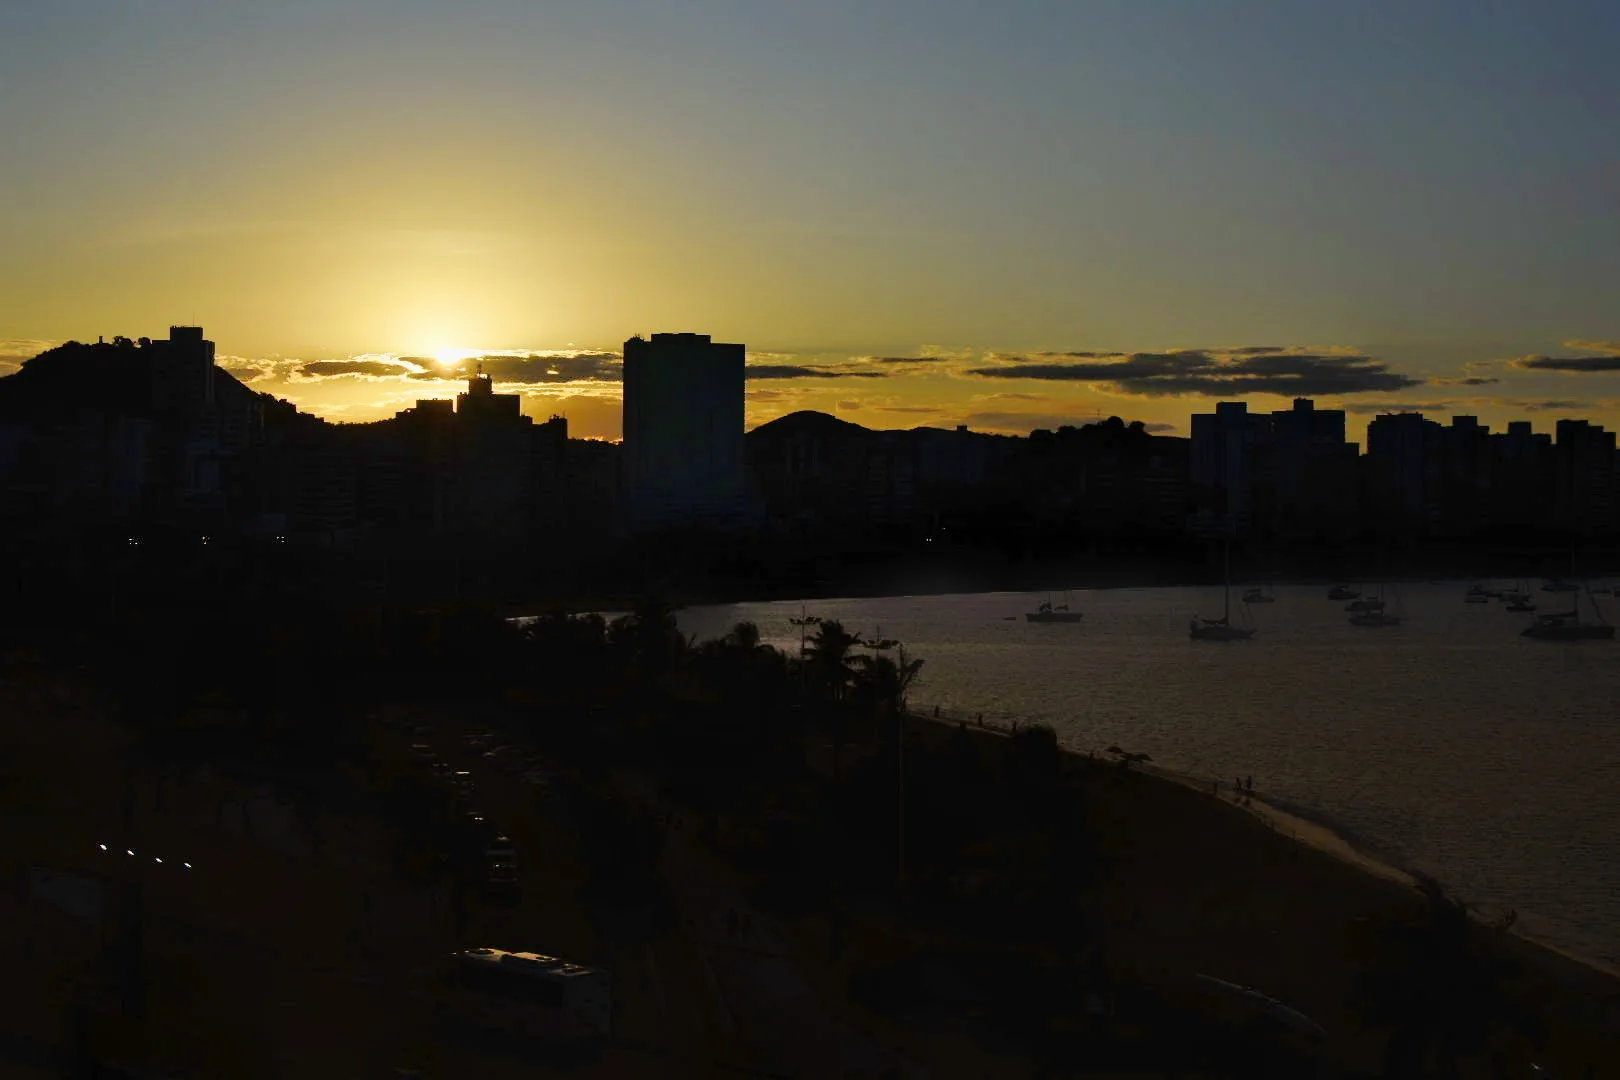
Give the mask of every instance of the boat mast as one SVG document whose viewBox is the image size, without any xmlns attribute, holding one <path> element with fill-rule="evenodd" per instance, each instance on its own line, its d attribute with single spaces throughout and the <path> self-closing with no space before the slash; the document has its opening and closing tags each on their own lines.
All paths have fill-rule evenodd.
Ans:
<svg viewBox="0 0 1620 1080">
<path fill-rule="evenodd" d="M 1223 544 L 1223 623 L 1229 623 L 1230 619 L 1230 542 L 1228 538 Z"/>
</svg>

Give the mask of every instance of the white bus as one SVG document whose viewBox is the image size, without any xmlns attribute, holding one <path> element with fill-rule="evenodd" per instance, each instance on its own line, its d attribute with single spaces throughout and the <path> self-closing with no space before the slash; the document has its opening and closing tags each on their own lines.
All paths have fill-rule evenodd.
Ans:
<svg viewBox="0 0 1620 1080">
<path fill-rule="evenodd" d="M 479 1026 L 548 1040 L 583 1041 L 606 1037 L 611 1031 L 611 994 L 607 972 L 540 954 L 489 948 L 472 948 L 453 953 L 442 972 L 442 1002 L 459 1018 Z"/>
</svg>

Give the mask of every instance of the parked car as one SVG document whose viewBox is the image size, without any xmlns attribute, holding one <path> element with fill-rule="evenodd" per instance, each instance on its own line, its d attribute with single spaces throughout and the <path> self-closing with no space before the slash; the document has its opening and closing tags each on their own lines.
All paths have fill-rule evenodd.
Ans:
<svg viewBox="0 0 1620 1080">
<path fill-rule="evenodd" d="M 474 780 L 469 770 L 456 770 L 450 774 L 450 781 L 457 791 L 466 794 L 471 794 L 475 788 Z"/>
<path fill-rule="evenodd" d="M 516 849 L 510 837 L 498 834 L 491 839 L 486 849 L 485 855 L 489 860 L 499 862 L 515 862 L 516 856 Z"/>
<path fill-rule="evenodd" d="M 487 894 L 494 898 L 511 899 L 515 898 L 520 888 L 518 869 L 514 862 L 492 861 L 488 865 L 485 880 L 485 889 Z"/>
</svg>

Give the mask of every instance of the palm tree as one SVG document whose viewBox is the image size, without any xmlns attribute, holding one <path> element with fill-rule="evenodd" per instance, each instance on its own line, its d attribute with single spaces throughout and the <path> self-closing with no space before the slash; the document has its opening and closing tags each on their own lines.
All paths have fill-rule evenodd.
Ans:
<svg viewBox="0 0 1620 1080">
<path fill-rule="evenodd" d="M 648 597 L 638 601 L 632 613 L 617 620 L 608 628 L 611 642 L 625 650 L 634 669 L 644 682 L 651 682 L 668 670 L 687 647 L 687 640 L 680 632 L 673 607 L 659 598 Z"/>
<path fill-rule="evenodd" d="M 854 650 L 867 643 L 858 635 L 846 632 L 839 620 L 824 620 L 819 623 L 815 634 L 807 646 L 805 660 L 820 689 L 835 706 L 843 703 L 848 689 L 854 680 L 857 664 Z"/>
<path fill-rule="evenodd" d="M 906 710 L 908 693 L 923 665 L 923 659 L 908 659 L 903 647 L 894 641 L 880 640 L 869 644 L 875 650 L 872 656 L 855 656 L 854 691 L 883 715 L 890 718 L 903 716 Z M 898 660 L 880 654 L 881 651 L 898 646 Z"/>
<path fill-rule="evenodd" d="M 1358 988 L 1358 1002 L 1368 1025 L 1392 1032 L 1385 1057 L 1386 1077 L 1457 1077 L 1463 1061 L 1477 1056 L 1502 1035 L 1518 1034 L 1536 1043 L 1541 1035 L 1539 1021 L 1516 987 L 1517 967 L 1504 960 L 1499 947 L 1517 918 L 1512 912 L 1490 923 L 1479 923 L 1467 905 L 1447 893 L 1437 880 L 1418 874 L 1418 881 L 1426 902 L 1422 917 L 1391 927 L 1377 962 Z"/>
</svg>

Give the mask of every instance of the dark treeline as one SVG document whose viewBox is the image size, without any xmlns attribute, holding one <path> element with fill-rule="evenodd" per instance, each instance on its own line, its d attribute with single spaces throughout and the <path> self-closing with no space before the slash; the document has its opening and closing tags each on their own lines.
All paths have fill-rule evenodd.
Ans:
<svg viewBox="0 0 1620 1080">
<path fill-rule="evenodd" d="M 921 1008 L 969 1010 L 957 1021 L 1059 1063 L 1079 1057 L 1192 1068 L 1217 1060 L 1242 1060 L 1247 1075 L 1301 1075 L 1303 1049 L 1281 1035 L 1207 1027 L 1159 986 L 1134 976 L 1116 920 L 1147 898 L 1123 885 L 1145 858 L 1135 820 L 1158 799 L 1128 767 L 1062 754 L 1052 730 L 1035 725 L 1008 736 L 908 717 L 907 692 L 926 666 L 896 641 L 871 639 L 834 621 L 805 620 L 803 652 L 763 646 L 759 628 L 745 622 L 715 641 L 683 637 L 668 604 L 644 599 L 622 618 L 549 614 L 521 624 L 473 609 L 404 610 L 326 601 L 268 599 L 257 605 L 194 602 L 34 623 L 10 639 L 31 641 L 45 662 L 79 668 L 121 715 L 153 769 L 204 764 L 382 806 L 404 836 L 401 868 L 430 880 L 476 876 L 479 852 L 442 796 L 410 770 L 386 765 L 371 716 L 389 701 L 502 720 L 565 763 L 580 798 L 575 822 L 595 865 L 594 903 L 667 919 L 656 872 L 661 831 L 646 815 L 612 794 L 611 776 L 645 774 L 690 815 L 705 842 L 749 881 L 761 908 L 826 927 L 852 991 L 871 1008 L 900 1017 Z M 1493 961 L 1488 936 L 1437 890 L 1428 915 L 1367 939 L 1365 1000 L 1355 1006 L 1371 1029 L 1387 1032 L 1391 1065 L 1468 1053 L 1482 1031 L 1536 1029 L 1519 1010 L 1516 976 Z M 926 971 L 943 956 L 977 991 L 938 991 Z M 905 935 L 872 930 L 873 910 L 904 919 Z M 1084 1018 L 1100 994 L 1114 1019 Z"/>
</svg>

